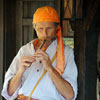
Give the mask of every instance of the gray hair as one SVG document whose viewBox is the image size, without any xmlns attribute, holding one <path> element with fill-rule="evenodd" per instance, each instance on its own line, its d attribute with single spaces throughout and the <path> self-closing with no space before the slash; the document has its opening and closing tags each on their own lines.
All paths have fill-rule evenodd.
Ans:
<svg viewBox="0 0 100 100">
<path fill-rule="evenodd" d="M 54 23 L 56 27 L 60 24 L 59 23 L 54 22 Z M 35 28 L 37 23 L 33 23 L 33 28 Z"/>
</svg>

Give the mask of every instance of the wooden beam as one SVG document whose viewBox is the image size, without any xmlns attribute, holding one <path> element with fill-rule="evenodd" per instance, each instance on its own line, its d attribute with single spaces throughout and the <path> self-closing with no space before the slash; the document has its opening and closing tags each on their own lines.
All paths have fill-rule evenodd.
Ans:
<svg viewBox="0 0 100 100">
<path fill-rule="evenodd" d="M 23 19 L 22 21 L 22 25 L 27 26 L 32 26 L 32 20 L 34 19 Z"/>
<path fill-rule="evenodd" d="M 15 9 L 16 5 L 16 1 L 12 0 L 5 0 L 5 11 L 4 9 L 5 14 L 4 12 L 5 16 L 4 15 L 5 19 L 4 20 L 5 24 L 5 28 L 4 26 L 5 30 L 4 43 L 4 69 L 6 72 L 13 58 L 16 54 L 16 10 L 15 12 L 16 8 Z M 10 57 L 9 55 L 10 53 Z"/>
<path fill-rule="evenodd" d="M 23 38 L 22 34 L 23 36 L 22 31 L 22 22 L 23 12 L 22 14 L 23 10 L 23 2 L 21 1 L 16 1 L 16 51 L 17 53 L 19 49 L 22 45 L 23 43 L 22 39 L 23 41 L 22 36 Z"/>
<path fill-rule="evenodd" d="M 85 30 L 88 31 L 90 27 L 94 17 L 97 10 L 98 5 L 100 4 L 100 0 L 90 0 L 90 4 L 86 5 L 88 6 L 87 9 L 87 15 L 85 27 Z M 92 3 L 91 4 L 91 2 L 92 2 Z"/>
<path fill-rule="evenodd" d="M 28 1 L 26 2 L 31 1 L 37 1 L 35 2 L 42 1 L 40 0 L 15 0 L 18 1 Z M 45 1 L 56 1 L 54 0 L 42 0 L 44 2 Z"/>
<path fill-rule="evenodd" d="M 84 98 L 85 96 L 84 100 L 96 100 L 96 93 L 97 79 L 97 51 L 98 37 L 98 33 L 94 31 L 95 29 L 95 27 L 91 27 L 93 28 L 93 30 L 89 30 L 86 34 L 86 43 L 85 58 L 85 66 L 86 64 L 85 71 L 85 77 L 84 75 L 85 79 L 84 82 L 85 86 L 84 91 L 85 89 L 85 93 Z"/>
<path fill-rule="evenodd" d="M 86 17 L 86 21 L 85 19 L 81 24 L 81 21 L 72 22 L 71 25 L 74 32 L 75 30 L 74 40 L 75 38 L 75 49 L 74 47 L 75 53 L 75 57 L 78 68 L 79 75 L 78 78 L 78 84 L 79 90 L 77 100 L 96 100 L 96 87 L 97 71 L 97 51 L 98 37 L 98 33 L 100 33 L 100 7 L 99 5 L 96 11 L 96 12 L 91 11 Z M 88 23 L 87 20 L 91 15 L 91 12 L 95 13 L 93 15 L 95 16 L 92 20 L 88 19 L 92 22 L 91 26 L 90 23 L 88 24 L 90 25 L 88 30 L 88 33 L 85 29 L 87 28 L 83 28 L 87 26 L 86 23 Z M 93 4 L 89 3 L 88 6 L 94 7 Z M 87 7 L 87 12 L 89 12 L 89 10 Z M 96 0 L 95 2 L 97 2 Z"/>
<path fill-rule="evenodd" d="M 86 62 L 85 75 L 85 92 L 86 90 L 85 95 L 85 100 L 96 100 L 96 95 L 98 94 L 96 94 L 97 78 L 97 54 L 98 54 L 97 52 L 98 48 L 97 50 L 98 46 L 98 37 L 100 36 L 98 36 L 100 32 L 100 3 L 99 6 L 98 6 L 95 14 L 91 25 L 90 25 L 89 29 L 86 33 L 86 45 L 85 58 Z"/>
<path fill-rule="evenodd" d="M 4 2 L 3 1 L 5 0 L 0 0 L 0 92 L 2 90 L 3 80 L 3 39 L 4 35 L 3 37 L 4 33 L 4 21 L 3 23 L 4 17 L 4 11 L 3 13 L 4 9 L 3 10 L 4 6 Z M 0 95 L 0 100 L 4 100 L 3 99 Z"/>
<path fill-rule="evenodd" d="M 82 21 L 78 21 L 74 22 L 71 22 L 71 26 L 74 32 L 74 48 L 75 60 L 78 70 L 78 96 L 76 100 L 86 100 L 84 99 L 85 91 L 85 87 L 84 83 L 85 77 L 84 78 L 85 75 L 85 71 L 84 73 L 85 67 L 85 60 L 84 62 L 85 56 L 85 40 L 86 42 L 85 37 L 85 31 L 83 29 L 84 22 Z"/>
</svg>

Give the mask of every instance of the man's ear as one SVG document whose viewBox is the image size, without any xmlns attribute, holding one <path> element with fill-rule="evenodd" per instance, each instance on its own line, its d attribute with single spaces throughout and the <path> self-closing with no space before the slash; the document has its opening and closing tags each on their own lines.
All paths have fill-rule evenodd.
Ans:
<svg viewBox="0 0 100 100">
<path fill-rule="evenodd" d="M 33 26 L 33 29 L 36 30 L 36 27 Z"/>
<path fill-rule="evenodd" d="M 33 24 L 33 29 L 37 30 L 36 29 L 36 24 Z"/>
</svg>

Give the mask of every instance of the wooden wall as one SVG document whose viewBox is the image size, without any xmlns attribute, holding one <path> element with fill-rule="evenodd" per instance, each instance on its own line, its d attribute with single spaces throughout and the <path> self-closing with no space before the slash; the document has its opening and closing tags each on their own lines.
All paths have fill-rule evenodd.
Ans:
<svg viewBox="0 0 100 100">
<path fill-rule="evenodd" d="M 96 100 L 96 88 L 97 82 L 96 84 L 97 78 L 97 57 L 98 51 L 97 53 L 98 49 L 98 39 L 100 31 L 100 2 L 97 8 L 96 12 L 92 21 L 90 25 L 90 27 L 86 33 L 86 54 L 85 52 L 86 59 L 85 78 L 85 91 L 86 89 L 85 96 L 85 100 Z"/>
<path fill-rule="evenodd" d="M 4 70 L 5 72 L 8 68 L 8 67 L 10 64 L 13 58 L 16 54 L 16 5 L 15 0 L 5 0 L 4 3 L 4 45 L 3 43 L 4 47 Z"/>
<path fill-rule="evenodd" d="M 97 53 L 98 51 L 97 60 L 97 66 L 98 76 L 100 79 L 100 34 L 99 32 L 98 41 L 98 49 Z M 100 89 L 99 88 L 99 90 L 100 90 Z"/>
<path fill-rule="evenodd" d="M 3 10 L 4 4 L 3 0 L 0 0 L 0 94 L 1 92 L 3 81 L 3 41 L 4 33 L 3 35 L 4 31 L 4 20 L 3 22 L 4 18 L 4 13 L 3 15 L 4 11 L 3 13 L 4 8 Z M 2 100 L 2 97 L 0 95 L 0 100 Z"/>
</svg>

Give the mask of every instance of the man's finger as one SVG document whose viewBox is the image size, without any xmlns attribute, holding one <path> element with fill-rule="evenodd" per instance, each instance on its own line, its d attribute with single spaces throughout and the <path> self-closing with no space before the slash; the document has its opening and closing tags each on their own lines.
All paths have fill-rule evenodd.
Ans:
<svg viewBox="0 0 100 100">
<path fill-rule="evenodd" d="M 45 52 L 40 50 L 40 51 L 37 52 L 33 55 L 42 54 L 44 56 L 48 57 L 48 54 Z"/>
<path fill-rule="evenodd" d="M 22 62 L 27 62 L 25 61 L 29 62 L 33 62 L 35 60 L 35 56 L 34 58 L 26 58 L 22 59 Z"/>
</svg>

